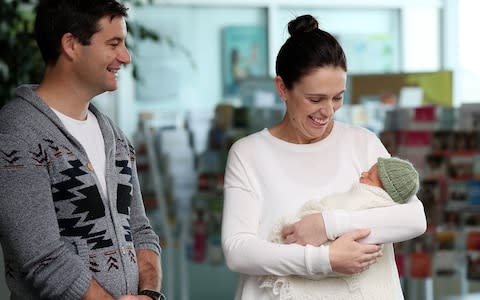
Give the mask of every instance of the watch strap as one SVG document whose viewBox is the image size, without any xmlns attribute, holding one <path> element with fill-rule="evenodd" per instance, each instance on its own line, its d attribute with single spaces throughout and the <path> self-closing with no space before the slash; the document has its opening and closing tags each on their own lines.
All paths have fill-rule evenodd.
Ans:
<svg viewBox="0 0 480 300">
<path fill-rule="evenodd" d="M 142 295 L 150 297 L 153 300 L 164 300 L 166 299 L 164 295 L 162 293 L 152 290 L 141 290 L 138 294 L 138 295 Z"/>
</svg>

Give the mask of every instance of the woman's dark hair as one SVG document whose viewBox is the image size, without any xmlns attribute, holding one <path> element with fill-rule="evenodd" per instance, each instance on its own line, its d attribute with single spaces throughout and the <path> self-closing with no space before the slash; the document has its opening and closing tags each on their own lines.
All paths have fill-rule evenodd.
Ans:
<svg viewBox="0 0 480 300">
<path fill-rule="evenodd" d="M 328 66 L 340 67 L 345 71 L 347 71 L 346 57 L 342 48 L 336 39 L 329 33 L 320 29 L 317 21 L 312 15 L 303 15 L 289 22 L 288 29 L 290 36 L 281 48 L 277 56 L 276 63 L 276 74 L 281 77 L 287 89 L 291 89 L 294 83 L 299 80 L 313 69 Z"/>
<path fill-rule="evenodd" d="M 36 15 L 34 32 L 38 47 L 46 64 L 55 64 L 60 54 L 60 45 L 62 36 L 66 33 L 70 33 L 74 36 L 84 45 L 89 45 L 92 35 L 99 31 L 98 22 L 101 18 L 108 16 L 112 19 L 115 17 L 127 17 L 127 8 L 122 4 L 115 0 L 40 0 L 36 8 Z"/>
</svg>

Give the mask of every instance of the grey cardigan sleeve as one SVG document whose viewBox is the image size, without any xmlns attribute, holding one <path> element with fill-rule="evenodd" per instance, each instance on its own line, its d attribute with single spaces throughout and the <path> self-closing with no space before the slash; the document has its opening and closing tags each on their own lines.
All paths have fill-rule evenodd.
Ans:
<svg viewBox="0 0 480 300">
<path fill-rule="evenodd" d="M 19 281 L 27 280 L 31 282 L 41 298 L 52 299 L 81 299 L 88 289 L 92 275 L 83 261 L 76 253 L 61 240 L 52 195 L 51 185 L 47 164 L 39 164 L 33 157 L 35 147 L 29 145 L 20 139 L 8 135 L 0 134 L 0 184 L 2 191 L 0 195 L 0 203 L 2 210 L 0 217 L 0 237 L 6 259 L 14 256 L 16 264 L 12 266 L 14 274 L 13 284 L 16 284 L 15 276 L 20 276 Z"/>
<path fill-rule="evenodd" d="M 131 207 L 130 222 L 135 250 L 144 249 L 149 249 L 154 251 L 160 255 L 161 251 L 158 235 L 154 231 L 150 224 L 149 220 L 146 215 L 138 179 L 136 161 L 132 160 L 132 183 L 133 191 Z"/>
</svg>

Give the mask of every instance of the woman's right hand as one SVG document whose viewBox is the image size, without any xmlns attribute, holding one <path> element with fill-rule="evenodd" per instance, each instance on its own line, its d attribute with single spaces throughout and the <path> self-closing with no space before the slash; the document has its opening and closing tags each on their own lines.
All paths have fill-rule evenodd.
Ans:
<svg viewBox="0 0 480 300">
<path fill-rule="evenodd" d="M 370 234 L 370 229 L 362 229 L 349 232 L 344 234 L 331 243 L 329 251 L 330 263 L 333 271 L 345 274 L 354 274 L 362 272 L 368 269 L 369 266 L 377 262 L 378 258 L 382 256 L 382 248 L 380 245 L 370 244 L 362 244 L 357 241 L 364 238 Z"/>
</svg>

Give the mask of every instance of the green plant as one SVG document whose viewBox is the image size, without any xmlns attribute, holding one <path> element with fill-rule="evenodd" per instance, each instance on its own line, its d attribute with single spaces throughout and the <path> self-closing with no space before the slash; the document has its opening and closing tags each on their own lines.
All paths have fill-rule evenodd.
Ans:
<svg viewBox="0 0 480 300">
<path fill-rule="evenodd" d="M 0 0 L 0 108 L 13 96 L 14 90 L 19 84 L 26 83 L 39 83 L 43 74 L 44 64 L 41 55 L 38 49 L 33 35 L 34 13 L 34 7 L 37 1 L 35 0 Z M 154 31 L 147 28 L 139 23 L 127 20 L 127 24 L 129 33 L 134 40 L 150 40 L 158 42 L 164 42 L 168 45 L 175 48 L 184 53 L 194 67 L 190 53 L 184 47 L 173 42 L 171 38 L 167 36 L 160 36 Z M 124 2 L 136 6 L 143 5 L 152 1 L 125 0 Z M 134 61 L 133 66 L 133 77 L 137 80 L 141 80 L 137 66 Z M 131 46 L 127 40 L 127 46 L 133 51 L 135 51 L 134 42 Z"/>
<path fill-rule="evenodd" d="M 29 1 L 15 1 L 1 0 L 0 3 L 0 98 L 0 108 L 12 96 L 14 87 L 21 83 L 39 82 L 43 72 L 43 61 L 33 38 L 33 25 L 34 17 L 32 5 Z"/>
</svg>

